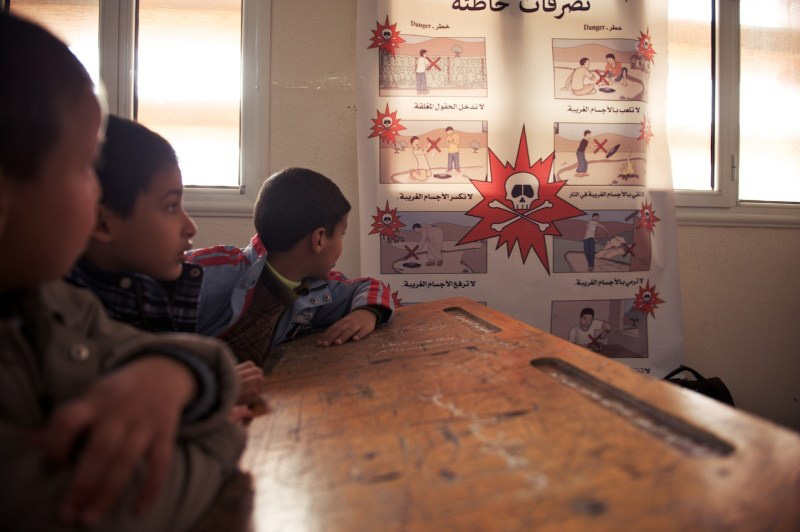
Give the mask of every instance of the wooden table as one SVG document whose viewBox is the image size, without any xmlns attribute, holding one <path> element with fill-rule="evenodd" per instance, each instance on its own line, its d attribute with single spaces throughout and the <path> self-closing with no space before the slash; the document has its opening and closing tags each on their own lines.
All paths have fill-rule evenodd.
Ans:
<svg viewBox="0 0 800 532">
<path fill-rule="evenodd" d="M 457 298 L 400 308 L 395 321 L 362 341 L 325 349 L 316 347 L 312 336 L 276 349 L 266 377 L 270 412 L 253 420 L 242 466 L 253 475 L 256 489 L 253 528 L 257 531 L 284 530 L 368 531 L 441 530 L 800 530 L 800 435 L 687 390 L 640 375 L 622 365 L 550 335 L 473 301 Z"/>
</svg>

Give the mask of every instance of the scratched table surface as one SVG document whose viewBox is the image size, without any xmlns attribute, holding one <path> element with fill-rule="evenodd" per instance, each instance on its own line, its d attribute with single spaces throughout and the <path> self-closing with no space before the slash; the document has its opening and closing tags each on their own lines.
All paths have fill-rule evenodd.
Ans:
<svg viewBox="0 0 800 532">
<path fill-rule="evenodd" d="M 286 530 L 620 530 L 800 530 L 800 438 L 798 434 L 679 387 L 639 375 L 627 367 L 569 343 L 467 299 L 457 298 L 400 308 L 395 320 L 363 341 L 325 349 L 315 347 L 313 335 L 277 348 L 266 369 L 269 413 L 252 421 L 242 467 L 254 477 L 255 493 L 252 528 L 257 531 Z"/>
</svg>

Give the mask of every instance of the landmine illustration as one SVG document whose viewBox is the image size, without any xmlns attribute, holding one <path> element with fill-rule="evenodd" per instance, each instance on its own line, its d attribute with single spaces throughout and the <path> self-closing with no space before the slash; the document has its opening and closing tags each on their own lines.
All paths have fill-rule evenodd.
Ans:
<svg viewBox="0 0 800 532">
<path fill-rule="evenodd" d="M 554 222 L 562 236 L 553 236 L 553 261 L 554 273 L 650 271 L 652 244 L 650 230 L 640 222 L 640 210 L 600 210 L 589 211 L 583 216 Z"/>
<path fill-rule="evenodd" d="M 432 37 L 403 34 L 404 42 L 395 43 L 393 54 L 381 49 L 379 53 L 379 96 L 466 96 L 487 97 L 487 85 L 486 47 L 484 38 L 468 38 Z"/>
<path fill-rule="evenodd" d="M 553 301 L 551 308 L 551 333 L 560 337 L 610 358 L 649 358 L 648 341 L 647 316 L 636 308 L 636 299 L 612 299 L 604 300 Z"/>
<path fill-rule="evenodd" d="M 397 219 L 405 225 L 394 231 L 392 237 L 382 237 L 380 244 L 380 265 L 382 274 L 479 274 L 487 272 L 487 244 L 483 241 L 460 245 L 455 245 L 469 230 L 473 222 L 462 212 L 422 211 L 401 211 L 396 213 Z"/>
<path fill-rule="evenodd" d="M 643 33 L 639 39 L 553 39 L 552 44 L 554 79 L 554 97 L 558 99 L 628 101 L 646 101 L 650 72 L 655 52 L 647 34 Z"/>
<path fill-rule="evenodd" d="M 647 164 L 647 146 L 651 135 L 649 123 L 646 119 L 641 123 L 608 124 L 598 123 L 554 123 L 554 148 L 556 155 L 556 166 L 554 173 L 555 181 L 567 181 L 567 185 L 632 186 L 646 186 Z"/>
<path fill-rule="evenodd" d="M 488 134 L 486 121 L 425 121 L 403 120 L 405 128 L 401 133 L 394 134 L 394 143 L 380 142 L 380 184 L 405 183 L 441 185 L 446 184 L 469 184 L 471 180 L 487 180 L 487 150 Z"/>
</svg>

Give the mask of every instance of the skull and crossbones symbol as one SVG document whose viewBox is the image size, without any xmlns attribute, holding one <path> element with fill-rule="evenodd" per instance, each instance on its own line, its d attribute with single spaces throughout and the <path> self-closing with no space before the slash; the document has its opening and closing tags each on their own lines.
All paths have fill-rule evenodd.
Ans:
<svg viewBox="0 0 800 532">
<path fill-rule="evenodd" d="M 530 215 L 540 210 L 553 207 L 552 203 L 546 200 L 540 205 L 532 209 L 528 208 L 535 202 L 539 200 L 540 185 L 537 177 L 530 173 L 524 172 L 519 172 L 509 176 L 505 183 L 506 197 L 513 205 L 513 209 L 498 200 L 492 201 L 487 205 L 491 208 L 504 210 L 515 215 L 515 217 L 504 222 L 492 224 L 491 229 L 500 232 L 508 226 L 523 219 L 537 226 L 540 231 L 544 232 L 551 224 L 539 222 L 529 217 Z"/>
</svg>

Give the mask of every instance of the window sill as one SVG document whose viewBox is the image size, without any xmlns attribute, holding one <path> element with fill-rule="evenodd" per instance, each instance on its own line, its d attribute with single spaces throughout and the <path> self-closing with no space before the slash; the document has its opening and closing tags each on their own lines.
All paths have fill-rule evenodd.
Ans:
<svg viewBox="0 0 800 532">
<path fill-rule="evenodd" d="M 765 227 L 785 227 L 800 228 L 800 205 L 775 204 L 765 203 L 743 203 L 734 207 L 707 207 L 681 206 L 677 207 L 677 217 L 678 225 L 734 226 Z"/>
<path fill-rule="evenodd" d="M 254 198 L 237 189 L 193 188 L 186 188 L 184 198 L 184 206 L 189 215 L 196 217 L 235 217 L 250 218 L 253 214 Z"/>
</svg>

